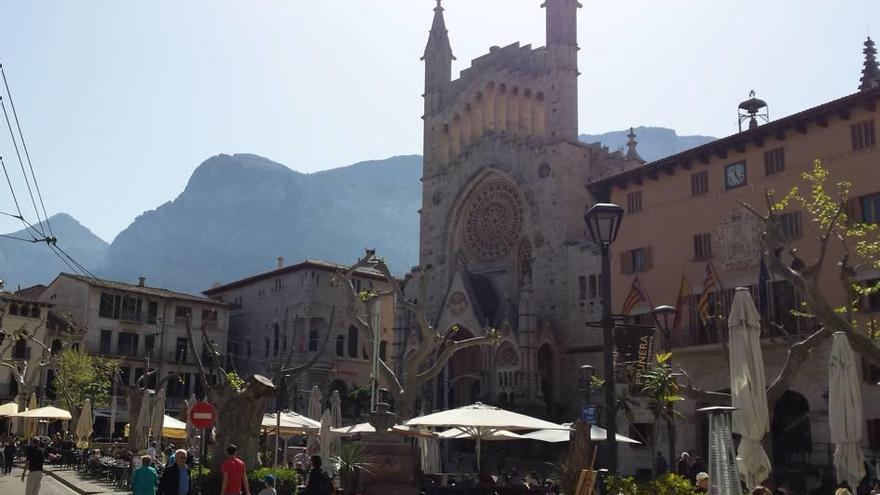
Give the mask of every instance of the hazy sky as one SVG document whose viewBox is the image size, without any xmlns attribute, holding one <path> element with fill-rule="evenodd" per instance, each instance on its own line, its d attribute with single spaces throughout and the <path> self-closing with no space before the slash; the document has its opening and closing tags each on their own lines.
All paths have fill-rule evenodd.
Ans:
<svg viewBox="0 0 880 495">
<path fill-rule="evenodd" d="M 311 172 L 371 159 L 421 152 L 422 54 L 435 0 L 117 1 L 4 1 L 0 32 L 0 52 L 49 212 L 68 212 L 108 242 L 140 214 L 178 196 L 194 168 L 211 155 L 250 151 L 300 171 Z M 580 65 L 580 131 L 596 133 L 637 125 L 668 126 L 683 134 L 728 135 L 736 130 L 736 106 L 753 87 L 770 105 L 771 117 L 780 117 L 856 91 L 862 61 L 861 46 L 872 25 L 880 32 L 880 2 L 873 0 L 661 0 L 584 0 L 579 19 Z M 445 0 L 447 26 L 457 60 L 455 74 L 492 46 L 515 42 L 544 45 L 543 0 Z M 0 150 L 8 165 L 17 163 L 5 131 Z M 12 211 L 9 193 L 0 193 L 0 209 Z"/>
</svg>

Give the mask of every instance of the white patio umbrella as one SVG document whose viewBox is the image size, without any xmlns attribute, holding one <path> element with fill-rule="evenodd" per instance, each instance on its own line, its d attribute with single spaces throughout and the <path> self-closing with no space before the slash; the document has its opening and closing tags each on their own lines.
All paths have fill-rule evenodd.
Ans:
<svg viewBox="0 0 880 495">
<path fill-rule="evenodd" d="M 760 340 L 760 316 L 747 288 L 737 288 L 728 320 L 730 340 L 729 347 L 732 406 L 738 409 L 733 412 L 732 431 L 742 436 L 737 451 L 737 465 L 740 475 L 750 490 L 759 485 L 770 476 L 771 463 L 762 446 L 761 440 L 769 430 L 769 416 L 767 402 L 765 372 Z"/>
<path fill-rule="evenodd" d="M 376 433 L 376 429 L 369 423 L 360 423 L 353 425 L 345 426 L 337 428 L 332 428 L 331 431 L 336 434 L 342 436 L 352 436 Z M 437 434 L 423 428 L 400 425 L 395 425 L 387 430 L 390 433 L 395 433 L 405 436 L 430 438 L 437 437 Z"/>
<path fill-rule="evenodd" d="M 150 424 L 150 416 L 149 412 L 150 406 L 149 390 L 145 389 L 142 394 L 142 398 L 137 419 L 134 426 L 137 432 L 139 441 L 138 449 L 145 451 L 148 447 L 149 434 Z"/>
<path fill-rule="evenodd" d="M 150 426 L 152 433 L 153 439 L 159 442 L 163 435 L 163 429 L 165 413 L 166 393 L 164 389 L 156 393 L 153 399 L 153 404 L 150 422 Z"/>
<path fill-rule="evenodd" d="M 70 412 L 53 406 L 47 406 L 45 407 L 29 409 L 15 415 L 18 417 L 36 420 L 42 419 L 53 420 L 70 420 L 72 416 Z"/>
<path fill-rule="evenodd" d="M 568 442 L 570 439 L 571 423 L 565 423 L 559 426 L 570 429 L 557 429 L 551 430 L 547 429 L 539 430 L 521 435 L 523 438 L 552 443 Z M 590 440 L 596 442 L 601 442 L 607 440 L 607 431 L 600 427 L 591 424 Z M 639 441 L 620 434 L 616 434 L 617 443 L 642 444 Z"/>
<path fill-rule="evenodd" d="M 281 411 L 280 425 L 281 435 L 301 434 L 309 432 L 315 432 L 320 429 L 321 423 L 304 416 L 291 411 Z M 275 429 L 279 426 L 275 413 L 268 413 L 264 415 L 261 423 L 263 431 L 267 433 L 274 433 Z"/>
<path fill-rule="evenodd" d="M 845 332 L 835 332 L 829 360 L 829 422 L 831 439 L 835 446 L 833 460 L 837 473 L 838 482 L 848 481 L 851 487 L 857 487 L 864 476 L 864 457 L 860 446 L 862 438 L 863 406 L 855 358 Z"/>
<path fill-rule="evenodd" d="M 520 440 L 525 438 L 521 435 L 517 434 L 507 430 L 493 430 L 479 437 L 481 441 L 497 441 Z M 440 432 L 437 438 L 444 439 L 463 439 L 476 440 L 477 438 L 473 431 L 461 428 L 450 428 L 450 429 Z"/>
<path fill-rule="evenodd" d="M 329 462 L 331 457 L 331 443 L 333 434 L 330 430 L 331 416 L 330 410 L 327 408 L 321 418 L 321 425 L 319 437 L 320 444 L 319 448 L 320 456 L 326 461 L 328 466 L 334 463 Z"/>
<path fill-rule="evenodd" d="M 91 403 L 89 399 L 86 399 L 79 416 L 75 429 L 76 443 L 76 447 L 82 449 L 88 448 L 89 444 L 89 440 L 93 432 L 93 423 Z"/>
<path fill-rule="evenodd" d="M 507 430 L 562 429 L 560 425 L 539 419 L 487 405 L 478 402 L 471 405 L 414 418 L 404 423 L 408 426 L 459 428 L 470 433 L 476 441 L 477 468 L 480 468 L 480 449 L 483 438 L 498 430 Z"/>
</svg>

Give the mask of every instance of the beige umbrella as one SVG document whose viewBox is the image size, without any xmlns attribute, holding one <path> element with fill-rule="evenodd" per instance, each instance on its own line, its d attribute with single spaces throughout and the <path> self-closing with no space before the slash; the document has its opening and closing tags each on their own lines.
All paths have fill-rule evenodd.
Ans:
<svg viewBox="0 0 880 495">
<path fill-rule="evenodd" d="M 863 406 L 859 378 L 853 353 L 846 334 L 842 332 L 835 333 L 829 360 L 829 422 L 831 439 L 835 446 L 833 460 L 837 473 L 838 483 L 846 481 L 853 487 L 857 487 L 864 476 L 864 457 L 861 448 L 863 413 Z"/>
<path fill-rule="evenodd" d="M 331 416 L 330 410 L 326 409 L 321 419 L 321 425 L 319 439 L 320 443 L 319 450 L 321 458 L 329 460 L 331 457 L 331 443 L 333 434 L 330 430 Z"/>
<path fill-rule="evenodd" d="M 166 439 L 183 440 L 187 438 L 187 423 L 167 415 L 164 415 L 162 423 L 161 436 Z M 130 424 L 126 424 L 124 430 L 124 431 L 127 436 L 130 432 Z"/>
<path fill-rule="evenodd" d="M 73 418 L 70 412 L 53 406 L 48 406 L 39 408 L 29 409 L 15 415 L 18 417 L 33 419 L 64 420 L 69 420 Z"/>
<path fill-rule="evenodd" d="M 76 448 L 84 449 L 89 447 L 89 440 L 93 432 L 92 420 L 92 411 L 90 399 L 86 399 L 81 411 L 75 428 L 76 444 Z"/>
<path fill-rule="evenodd" d="M 560 425 L 525 415 L 478 403 L 454 409 L 430 414 L 412 419 L 406 422 L 406 426 L 439 427 L 456 427 L 470 433 L 476 441 L 477 468 L 480 468 L 480 455 L 481 441 L 486 437 L 499 430 L 563 429 Z"/>
<path fill-rule="evenodd" d="M 738 470 L 750 490 L 759 485 L 770 476 L 771 464 L 761 444 L 762 439 L 769 430 L 769 417 L 767 401 L 765 372 L 760 340 L 760 317 L 748 290 L 744 288 L 737 288 L 728 320 L 730 341 L 729 347 L 732 406 L 738 409 L 733 412 L 732 431 L 741 435 L 736 458 Z"/>
<path fill-rule="evenodd" d="M 280 427 L 282 435 L 302 434 L 309 432 L 315 432 L 320 429 L 321 423 L 291 411 L 282 411 L 280 419 Z M 267 433 L 273 433 L 278 426 L 278 420 L 275 413 L 264 414 L 261 424 L 263 431 Z"/>
<path fill-rule="evenodd" d="M 316 385 L 312 387 L 310 392 L 308 406 L 306 415 L 311 419 L 320 421 L 322 418 L 322 395 L 319 387 Z M 306 450 L 309 455 L 315 455 L 319 453 L 319 447 L 318 438 L 312 433 L 310 433 L 307 438 L 307 446 Z"/>
<path fill-rule="evenodd" d="M 38 420 L 34 418 L 30 419 L 24 419 L 24 436 L 29 439 L 35 437 L 37 434 L 38 424 Z M 28 406 L 25 411 L 33 410 L 37 409 L 37 402 L 35 393 L 32 393 L 29 399 Z M 20 416 L 24 413 L 19 413 L 19 416 L 22 417 L 28 418 L 28 416 Z"/>
<path fill-rule="evenodd" d="M 138 449 L 145 451 L 148 447 L 150 423 L 150 416 L 149 412 L 150 404 L 149 392 L 146 388 L 142 394 L 142 399 L 135 427 L 138 435 Z"/>
<path fill-rule="evenodd" d="M 5 404 L 0 405 L 0 417 L 4 417 L 15 416 L 18 412 L 18 404 L 14 402 L 10 402 Z"/>
<path fill-rule="evenodd" d="M 160 441 L 163 435 L 163 429 L 165 412 L 166 393 L 164 389 L 157 392 L 154 397 L 150 423 L 153 439 L 157 441 Z"/>
</svg>

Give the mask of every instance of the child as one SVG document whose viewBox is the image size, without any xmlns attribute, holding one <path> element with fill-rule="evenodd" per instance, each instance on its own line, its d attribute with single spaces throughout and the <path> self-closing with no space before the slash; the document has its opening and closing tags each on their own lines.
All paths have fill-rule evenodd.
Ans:
<svg viewBox="0 0 880 495">
<path fill-rule="evenodd" d="M 264 483 L 264 488 L 256 495 L 278 495 L 274 487 L 275 483 L 275 477 L 271 474 L 266 475 L 263 481 Z"/>
</svg>

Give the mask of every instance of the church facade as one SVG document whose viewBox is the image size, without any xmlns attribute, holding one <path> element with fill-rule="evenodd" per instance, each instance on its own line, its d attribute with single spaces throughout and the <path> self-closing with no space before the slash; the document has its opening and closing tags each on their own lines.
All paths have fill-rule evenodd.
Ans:
<svg viewBox="0 0 880 495">
<path fill-rule="evenodd" d="M 575 0 L 545 0 L 547 35 L 545 47 L 515 44 L 492 48 L 452 80 L 453 53 L 441 6 L 438 1 L 425 53 L 424 169 L 420 233 L 420 266 L 430 268 L 418 275 L 426 280 L 408 285 L 407 298 L 419 299 L 436 328 L 460 327 L 459 338 L 473 337 L 495 327 L 504 334 L 499 346 L 467 349 L 455 355 L 436 387 L 434 407 L 452 407 L 480 400 L 553 415 L 575 410 L 580 402 L 569 400 L 578 395 L 577 368 L 585 363 L 600 364 L 601 332 L 584 324 L 600 318 L 598 250 L 588 238 L 583 216 L 593 201 L 586 187 L 591 177 L 611 174 L 642 165 L 632 142 L 628 154 L 578 142 L 577 17 L 580 4 Z"/>
</svg>

